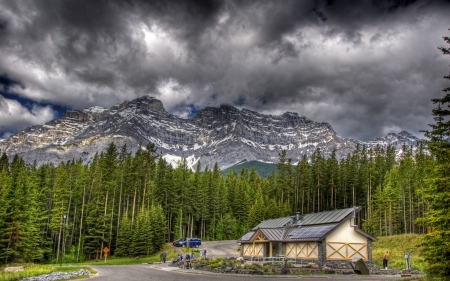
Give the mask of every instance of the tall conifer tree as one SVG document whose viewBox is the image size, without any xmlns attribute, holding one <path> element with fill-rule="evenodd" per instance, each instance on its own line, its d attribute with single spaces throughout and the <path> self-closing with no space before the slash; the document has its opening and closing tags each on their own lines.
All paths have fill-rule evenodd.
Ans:
<svg viewBox="0 0 450 281">
<path fill-rule="evenodd" d="M 430 208 L 421 222 L 433 228 L 433 232 L 428 234 L 423 237 L 423 254 L 429 265 L 429 273 L 434 276 L 442 280 L 450 280 L 450 203 L 450 144 L 449 140 L 450 136 L 450 87 L 443 89 L 445 95 L 441 98 L 432 99 L 432 102 L 438 106 L 431 111 L 436 123 L 428 125 L 431 127 L 431 131 L 425 131 L 425 135 L 429 140 L 427 143 L 429 148 L 437 163 L 427 179 L 428 187 L 426 191 L 426 196 L 431 203 Z M 444 55 L 450 55 L 450 48 L 441 47 L 439 48 Z M 444 41 L 450 45 L 450 37 L 444 36 Z M 443 77 L 450 81 L 450 74 Z"/>
</svg>

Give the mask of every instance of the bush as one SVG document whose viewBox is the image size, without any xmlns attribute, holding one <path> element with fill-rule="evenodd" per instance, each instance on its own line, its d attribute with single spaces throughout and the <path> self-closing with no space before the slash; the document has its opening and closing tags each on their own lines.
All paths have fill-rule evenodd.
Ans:
<svg viewBox="0 0 450 281">
<path fill-rule="evenodd" d="M 209 264 L 207 267 L 211 269 L 217 268 L 221 266 L 219 263 L 212 263 L 214 264 Z"/>
</svg>

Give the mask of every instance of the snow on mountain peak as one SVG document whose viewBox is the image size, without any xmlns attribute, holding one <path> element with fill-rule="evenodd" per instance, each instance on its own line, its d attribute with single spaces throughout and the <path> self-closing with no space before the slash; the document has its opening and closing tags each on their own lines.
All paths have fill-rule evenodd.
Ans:
<svg viewBox="0 0 450 281">
<path fill-rule="evenodd" d="M 67 111 L 63 118 L 54 120 L 42 126 L 31 127 L 5 140 L 0 141 L 0 149 L 10 155 L 19 154 L 26 162 L 53 163 L 81 158 L 87 164 L 97 152 L 105 150 L 111 142 L 115 142 L 117 147 L 124 145 L 134 153 L 140 146 L 152 142 L 171 165 L 176 165 L 183 158 L 187 159 L 189 167 L 194 167 L 199 160 L 205 166 L 213 167 L 216 162 L 221 169 L 229 167 L 245 159 L 249 161 L 274 162 L 278 161 L 278 153 L 283 149 L 287 150 L 286 156 L 294 163 L 300 160 L 303 155 L 311 156 L 318 147 L 326 157 L 335 149 L 338 158 L 346 156 L 354 150 L 358 144 L 369 147 L 393 145 L 400 149 L 403 144 L 413 144 L 418 139 L 404 131 L 366 142 L 340 137 L 328 123 L 318 123 L 292 112 L 287 112 L 282 115 L 267 115 L 246 109 L 240 110 L 230 105 L 223 105 L 218 108 L 208 107 L 200 111 L 192 118 L 184 119 L 166 112 L 161 101 L 149 96 L 145 96 L 133 100 L 120 103 L 108 109 L 96 106 L 80 111 Z M 65 149 L 54 149 L 63 145 Z"/>
</svg>

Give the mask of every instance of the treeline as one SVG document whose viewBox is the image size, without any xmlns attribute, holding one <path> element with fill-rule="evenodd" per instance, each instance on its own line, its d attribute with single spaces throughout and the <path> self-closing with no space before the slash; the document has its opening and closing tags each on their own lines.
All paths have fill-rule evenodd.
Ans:
<svg viewBox="0 0 450 281">
<path fill-rule="evenodd" d="M 334 152 L 327 158 L 317 149 L 310 160 L 305 157 L 293 166 L 285 151 L 281 151 L 276 173 L 272 173 L 266 178 L 260 177 L 255 169 L 242 170 L 239 174 L 233 171 L 223 177 L 217 166 L 202 168 L 200 162 L 193 172 L 183 159 L 176 169 L 167 164 L 151 143 L 141 148 L 133 156 L 125 146 L 119 149 L 112 143 L 106 152 L 96 155 L 90 165 L 83 165 L 81 161 L 62 162 L 58 166 L 27 164 L 17 156 L 10 160 L 4 153 L 0 158 L 0 259 L 2 263 L 17 261 L 47 262 L 56 261 L 72 262 L 101 258 L 104 247 L 108 247 L 114 256 L 147 256 L 160 250 L 165 242 L 182 237 L 198 237 L 205 240 L 237 239 L 264 219 L 293 215 L 297 212 L 306 213 L 360 206 L 364 207 L 357 220 L 363 229 L 376 236 L 406 233 L 425 233 L 425 228 L 414 223 L 427 211 L 428 204 L 423 197 L 425 172 L 433 168 L 434 160 L 420 147 L 405 147 L 400 156 L 394 148 L 368 150 L 364 147 L 360 147 L 339 162 Z"/>
</svg>

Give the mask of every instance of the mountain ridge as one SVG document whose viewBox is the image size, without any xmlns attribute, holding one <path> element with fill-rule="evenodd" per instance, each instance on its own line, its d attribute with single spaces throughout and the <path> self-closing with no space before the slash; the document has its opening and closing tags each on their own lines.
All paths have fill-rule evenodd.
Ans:
<svg viewBox="0 0 450 281">
<path fill-rule="evenodd" d="M 0 152 L 6 152 L 9 157 L 18 154 L 27 162 L 36 161 L 38 165 L 46 163 L 58 164 L 63 161 L 81 158 L 84 163 L 90 163 L 96 152 L 104 151 L 112 141 L 119 147 L 126 145 L 131 152 L 136 152 L 140 144 L 145 145 L 150 142 L 154 143 L 160 153 L 173 165 L 182 158 L 186 158 L 191 168 L 200 160 L 203 167 L 207 165 L 211 167 L 217 162 L 219 168 L 224 169 L 232 166 L 243 160 L 276 163 L 278 159 L 278 153 L 283 149 L 287 151 L 287 155 L 294 163 L 300 160 L 303 154 L 310 156 L 318 147 L 327 157 L 334 149 L 338 158 L 344 157 L 353 152 L 357 145 L 366 145 L 369 149 L 378 145 L 385 147 L 393 144 L 399 151 L 403 144 L 413 145 L 419 140 L 404 130 L 398 134 L 391 133 L 368 142 L 340 137 L 328 123 L 313 121 L 304 116 L 294 112 L 286 112 L 281 115 L 267 115 L 247 109 L 238 109 L 229 105 L 222 105 L 218 107 L 207 107 L 197 112 L 195 116 L 185 119 L 168 113 L 160 100 L 149 96 L 145 96 L 116 104 L 109 109 L 97 106 L 80 110 L 67 110 L 64 116 L 41 125 L 32 126 L 6 139 L 0 140 Z"/>
</svg>

